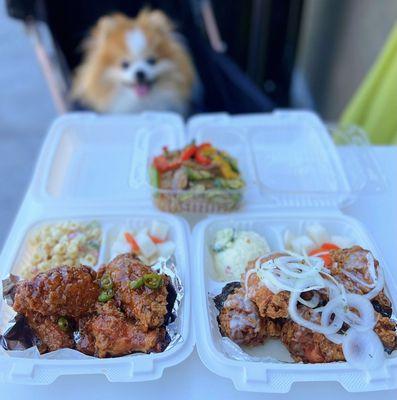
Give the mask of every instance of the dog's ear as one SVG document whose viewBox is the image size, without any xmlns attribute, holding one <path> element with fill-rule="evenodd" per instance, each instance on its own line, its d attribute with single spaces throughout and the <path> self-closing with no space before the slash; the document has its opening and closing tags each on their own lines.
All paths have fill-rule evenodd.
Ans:
<svg viewBox="0 0 397 400">
<path fill-rule="evenodd" d="M 152 27 L 157 29 L 164 34 L 168 34 L 174 30 L 174 26 L 170 19 L 168 18 L 166 14 L 159 10 L 155 10 L 151 11 L 152 10 L 145 9 L 139 13 L 138 18 L 137 16 L 137 21 L 145 22 Z"/>
<path fill-rule="evenodd" d="M 130 24 L 130 19 L 124 15 L 120 13 L 114 13 L 116 14 L 108 15 L 104 16 L 99 19 L 92 32 L 92 36 L 97 40 L 105 39 L 115 28 L 121 26 Z"/>
</svg>

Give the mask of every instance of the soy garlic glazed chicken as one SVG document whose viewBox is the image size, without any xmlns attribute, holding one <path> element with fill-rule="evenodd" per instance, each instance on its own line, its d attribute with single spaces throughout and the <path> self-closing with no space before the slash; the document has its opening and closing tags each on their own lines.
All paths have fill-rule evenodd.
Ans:
<svg viewBox="0 0 397 400">
<path fill-rule="evenodd" d="M 308 363 L 324 363 L 338 361 L 347 361 L 357 366 L 365 360 L 365 368 L 377 367 L 386 355 L 397 349 L 397 337 L 396 324 L 392 317 L 392 305 L 384 290 L 384 281 L 382 269 L 370 251 L 357 246 L 341 249 L 331 245 L 327 250 L 323 248 L 315 254 L 302 256 L 290 252 L 270 253 L 248 264 L 240 282 L 227 283 L 221 294 L 213 299 L 219 312 L 218 321 L 221 334 L 240 345 L 255 346 L 264 343 L 268 337 L 278 337 L 289 351 L 294 361 Z"/>
<path fill-rule="evenodd" d="M 25 317 L 37 340 L 39 351 L 43 353 L 64 348 L 76 349 L 88 355 L 99 357 L 115 357 L 137 352 L 162 352 L 170 341 L 165 328 L 168 322 L 175 297 L 175 293 L 168 276 L 154 272 L 151 268 L 146 266 L 131 254 L 122 254 L 113 259 L 109 264 L 103 266 L 97 273 L 89 267 L 83 266 L 77 267 L 61 266 L 40 274 L 29 280 L 25 280 L 17 282 L 13 306 L 14 310 Z"/>
</svg>

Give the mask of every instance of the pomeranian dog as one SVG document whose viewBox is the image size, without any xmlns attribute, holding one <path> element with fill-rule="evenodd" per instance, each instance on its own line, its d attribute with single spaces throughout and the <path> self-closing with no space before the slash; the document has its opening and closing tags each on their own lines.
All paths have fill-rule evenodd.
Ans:
<svg viewBox="0 0 397 400">
<path fill-rule="evenodd" d="M 195 74 L 191 59 L 183 45 L 176 38 L 173 25 L 163 12 L 143 10 L 135 19 L 131 19 L 121 14 L 116 14 L 102 17 L 93 29 L 90 35 L 83 44 L 84 56 L 82 64 L 77 68 L 72 90 L 72 97 L 95 111 L 105 113 L 131 113 L 149 110 L 158 111 L 174 111 L 184 115 L 188 114 L 195 78 Z"/>
</svg>

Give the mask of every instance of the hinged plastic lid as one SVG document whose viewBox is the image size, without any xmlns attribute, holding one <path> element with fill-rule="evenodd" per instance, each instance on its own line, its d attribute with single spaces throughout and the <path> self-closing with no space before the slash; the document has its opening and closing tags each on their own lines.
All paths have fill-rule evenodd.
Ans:
<svg viewBox="0 0 397 400">
<path fill-rule="evenodd" d="M 145 113 L 134 115 L 103 116 L 92 113 L 81 112 L 68 114 L 57 119 L 52 126 L 44 143 L 37 165 L 31 188 L 34 198 L 44 203 L 87 204 L 93 205 L 108 203 L 150 203 L 150 188 L 145 184 L 147 149 L 152 148 L 160 152 L 160 143 L 167 143 L 172 147 L 181 147 L 184 143 L 184 127 L 182 119 L 174 113 Z"/>
<path fill-rule="evenodd" d="M 178 115 L 171 113 L 145 113 L 134 115 L 103 116 L 90 113 L 73 113 L 57 119 L 51 128 L 42 149 L 31 188 L 34 199 L 47 204 L 87 205 L 116 204 L 134 204 L 152 208 L 148 169 L 153 157 L 161 153 L 163 145 L 173 149 L 180 148 L 193 139 L 199 143 L 209 141 L 219 148 L 227 151 L 238 160 L 241 172 L 246 184 L 242 210 L 258 210 L 268 207 L 335 207 L 353 201 L 359 193 L 376 191 L 383 187 L 383 179 L 369 149 L 365 134 L 357 129 L 338 131 L 331 135 L 325 126 L 315 114 L 305 111 L 277 111 L 272 113 L 231 116 L 227 114 L 204 114 L 193 117 L 188 121 L 186 129 L 183 121 Z"/>
<path fill-rule="evenodd" d="M 247 198 L 249 203 L 247 207 L 256 209 L 268 206 L 300 207 L 305 206 L 337 206 L 352 201 L 359 192 L 373 192 L 383 188 L 384 181 L 370 152 L 365 134 L 361 131 L 351 127 L 347 130 L 337 131 L 332 135 L 318 117 L 314 113 L 305 111 L 276 111 L 268 114 L 252 114 L 232 116 L 227 114 L 206 114 L 193 117 L 188 122 L 188 136 L 203 141 L 211 140 L 214 144 L 230 152 L 237 157 L 247 180 Z"/>
</svg>

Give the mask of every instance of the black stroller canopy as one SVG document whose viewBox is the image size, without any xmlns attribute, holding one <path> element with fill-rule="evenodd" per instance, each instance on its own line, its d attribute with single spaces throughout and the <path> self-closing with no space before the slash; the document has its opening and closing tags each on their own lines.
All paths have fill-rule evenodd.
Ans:
<svg viewBox="0 0 397 400">
<path fill-rule="evenodd" d="M 67 68 L 66 74 L 71 74 L 81 61 L 81 43 L 101 16 L 116 12 L 121 12 L 131 17 L 136 16 L 142 8 L 162 9 L 174 22 L 178 30 L 185 38 L 193 59 L 202 87 L 202 97 L 198 103 L 194 105 L 194 112 L 205 112 L 224 111 L 232 113 L 261 112 L 271 111 L 275 105 L 227 55 L 215 52 L 210 45 L 195 18 L 194 2 L 185 0 L 149 1 L 113 0 L 56 0 L 7 0 L 8 10 L 11 16 L 22 19 L 33 18 L 45 22 L 48 26 L 58 50 Z"/>
</svg>

